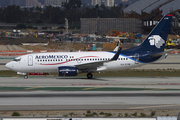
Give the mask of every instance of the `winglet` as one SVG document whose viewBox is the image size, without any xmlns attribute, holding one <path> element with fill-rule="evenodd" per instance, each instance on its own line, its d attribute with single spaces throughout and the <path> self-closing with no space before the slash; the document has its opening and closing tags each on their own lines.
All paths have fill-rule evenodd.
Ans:
<svg viewBox="0 0 180 120">
<path fill-rule="evenodd" d="M 120 47 L 118 51 L 116 53 L 111 60 L 112 61 L 113 60 L 117 60 L 119 56 L 122 49 L 122 47 Z"/>
<path fill-rule="evenodd" d="M 115 46 L 117 47 L 113 50 L 113 52 L 117 52 L 119 48 L 119 46 Z"/>
<path fill-rule="evenodd" d="M 169 14 L 164 15 L 167 16 L 173 17 L 173 15 Z"/>
</svg>

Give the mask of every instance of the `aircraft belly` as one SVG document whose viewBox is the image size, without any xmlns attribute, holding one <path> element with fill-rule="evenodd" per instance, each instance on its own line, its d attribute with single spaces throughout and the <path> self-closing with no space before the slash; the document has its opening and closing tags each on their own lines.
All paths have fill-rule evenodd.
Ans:
<svg viewBox="0 0 180 120">
<path fill-rule="evenodd" d="M 31 72 L 35 72 L 35 71 L 34 67 L 30 68 L 25 68 L 18 71 L 19 72 L 27 72 L 25 73 Z"/>
<path fill-rule="evenodd" d="M 57 65 L 53 66 L 55 65 L 51 66 L 43 66 L 45 65 L 41 66 L 35 68 L 35 72 L 57 72 L 58 65 L 57 67 Z"/>
</svg>

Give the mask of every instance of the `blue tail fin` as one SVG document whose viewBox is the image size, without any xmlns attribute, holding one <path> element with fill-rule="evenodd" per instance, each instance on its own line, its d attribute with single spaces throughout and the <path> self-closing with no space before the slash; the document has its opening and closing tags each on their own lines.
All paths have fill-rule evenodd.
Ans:
<svg viewBox="0 0 180 120">
<path fill-rule="evenodd" d="M 141 45 L 138 46 L 133 48 L 128 49 L 127 51 L 144 51 L 159 52 L 163 52 L 165 47 L 165 45 L 169 31 L 171 23 L 172 18 L 173 16 L 168 14 L 167 16 L 166 14 L 151 32 Z"/>
</svg>

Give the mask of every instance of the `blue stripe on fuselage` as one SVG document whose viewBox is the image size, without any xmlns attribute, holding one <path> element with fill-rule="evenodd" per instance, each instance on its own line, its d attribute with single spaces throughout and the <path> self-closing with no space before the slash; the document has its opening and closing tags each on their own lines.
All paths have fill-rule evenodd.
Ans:
<svg viewBox="0 0 180 120">
<path fill-rule="evenodd" d="M 151 54 L 153 54 L 146 51 L 147 52 L 130 52 L 122 51 L 120 55 L 124 57 L 128 58 L 134 61 L 141 63 L 150 63 L 155 61 L 161 58 L 161 56 L 155 57 L 151 57 Z M 114 54 L 117 52 L 109 52 Z"/>
</svg>

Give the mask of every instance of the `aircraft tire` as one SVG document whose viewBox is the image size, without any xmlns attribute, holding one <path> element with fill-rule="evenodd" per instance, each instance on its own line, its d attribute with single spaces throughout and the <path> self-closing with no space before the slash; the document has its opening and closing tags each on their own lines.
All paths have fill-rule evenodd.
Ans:
<svg viewBox="0 0 180 120">
<path fill-rule="evenodd" d="M 88 73 L 87 76 L 88 79 L 92 79 L 93 75 L 90 73 Z"/>
<path fill-rule="evenodd" d="M 24 79 L 28 79 L 28 76 L 26 75 L 25 74 Z"/>
</svg>

